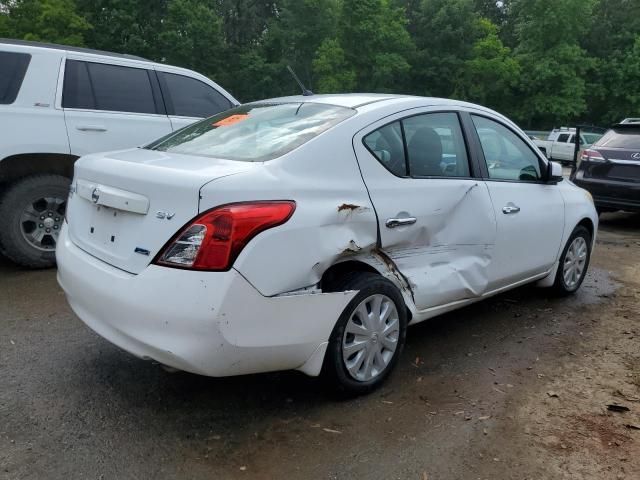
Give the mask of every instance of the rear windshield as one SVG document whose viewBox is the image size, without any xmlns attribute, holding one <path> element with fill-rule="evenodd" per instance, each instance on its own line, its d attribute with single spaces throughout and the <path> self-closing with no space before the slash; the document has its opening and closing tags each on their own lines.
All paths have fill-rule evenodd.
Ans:
<svg viewBox="0 0 640 480">
<path fill-rule="evenodd" d="M 234 160 L 258 162 L 274 159 L 287 153 L 303 144 L 347 118 L 355 114 L 355 110 L 338 106 L 307 102 L 303 103 L 259 104 L 249 104 L 232 109 L 191 125 L 144 147 L 149 149 L 177 153 L 213 157 Z"/>
<path fill-rule="evenodd" d="M 606 148 L 620 148 L 640 150 L 640 126 L 636 127 L 631 127 L 615 128 L 608 131 L 596 144 L 596 146 Z"/>
</svg>

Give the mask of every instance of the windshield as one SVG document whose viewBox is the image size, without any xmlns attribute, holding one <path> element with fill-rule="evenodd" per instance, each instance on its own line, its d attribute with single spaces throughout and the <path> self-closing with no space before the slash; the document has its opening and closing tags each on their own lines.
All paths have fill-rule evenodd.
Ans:
<svg viewBox="0 0 640 480">
<path fill-rule="evenodd" d="M 592 133 L 583 133 L 582 135 L 586 143 L 586 144 L 590 145 L 594 143 L 601 138 L 602 138 L 602 134 Z"/>
<path fill-rule="evenodd" d="M 616 148 L 635 149 L 640 150 L 640 126 L 636 128 L 632 127 L 615 128 L 608 131 L 596 144 L 596 146 L 606 148 Z"/>
<path fill-rule="evenodd" d="M 298 147 L 347 118 L 355 114 L 355 110 L 338 106 L 306 102 L 305 103 L 257 104 L 244 105 L 224 112 L 184 128 L 145 147 L 149 149 L 177 153 L 244 161 L 259 162 L 273 159 L 283 155 Z"/>
</svg>

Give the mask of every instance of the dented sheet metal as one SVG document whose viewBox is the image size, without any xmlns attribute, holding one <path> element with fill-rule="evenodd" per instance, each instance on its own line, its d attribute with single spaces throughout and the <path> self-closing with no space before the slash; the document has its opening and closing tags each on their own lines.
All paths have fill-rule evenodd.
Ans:
<svg viewBox="0 0 640 480">
<path fill-rule="evenodd" d="M 381 234 L 383 250 L 407 279 L 413 292 L 416 308 L 420 310 L 462 299 L 479 297 L 486 292 L 489 281 L 488 268 L 492 257 L 496 234 L 494 210 L 485 183 L 465 180 L 439 180 L 425 180 L 425 206 L 414 203 L 411 214 L 418 219 L 411 228 L 395 229 L 390 232 L 386 228 Z"/>
</svg>

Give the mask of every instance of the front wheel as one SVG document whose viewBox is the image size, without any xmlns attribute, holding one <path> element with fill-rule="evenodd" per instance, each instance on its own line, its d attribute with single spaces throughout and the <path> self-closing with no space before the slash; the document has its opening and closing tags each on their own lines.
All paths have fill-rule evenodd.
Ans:
<svg viewBox="0 0 640 480">
<path fill-rule="evenodd" d="M 342 393 L 349 395 L 358 395 L 368 393 L 381 385 L 395 367 L 404 345 L 406 337 L 407 321 L 406 308 L 401 294 L 393 284 L 379 275 L 371 273 L 356 273 L 345 278 L 339 286 L 334 287 L 335 291 L 357 290 L 358 294 L 350 302 L 342 313 L 331 335 L 323 368 L 323 375 Z"/>
<path fill-rule="evenodd" d="M 561 295 L 567 295 L 572 294 L 579 289 L 586 275 L 590 260 L 591 250 L 591 235 L 585 227 L 581 226 L 577 226 L 574 230 L 569 238 L 560 258 L 558 269 L 553 287 L 556 292 Z"/>
</svg>

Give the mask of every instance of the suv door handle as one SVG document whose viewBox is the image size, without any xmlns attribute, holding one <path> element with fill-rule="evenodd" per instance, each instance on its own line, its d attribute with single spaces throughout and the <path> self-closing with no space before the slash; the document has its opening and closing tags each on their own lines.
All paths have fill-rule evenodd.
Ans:
<svg viewBox="0 0 640 480">
<path fill-rule="evenodd" d="M 520 207 L 510 204 L 511 205 L 504 206 L 502 209 L 502 210 L 504 214 L 514 214 L 519 212 L 520 211 Z"/>
<path fill-rule="evenodd" d="M 415 224 L 418 218 L 412 217 L 405 217 L 403 218 L 390 218 L 386 220 L 385 224 L 387 228 L 395 228 L 401 226 L 405 226 Z"/>
<path fill-rule="evenodd" d="M 106 132 L 107 130 L 106 128 L 99 126 L 92 125 L 89 125 L 85 126 L 77 126 L 76 129 L 80 131 L 89 132 Z"/>
</svg>

